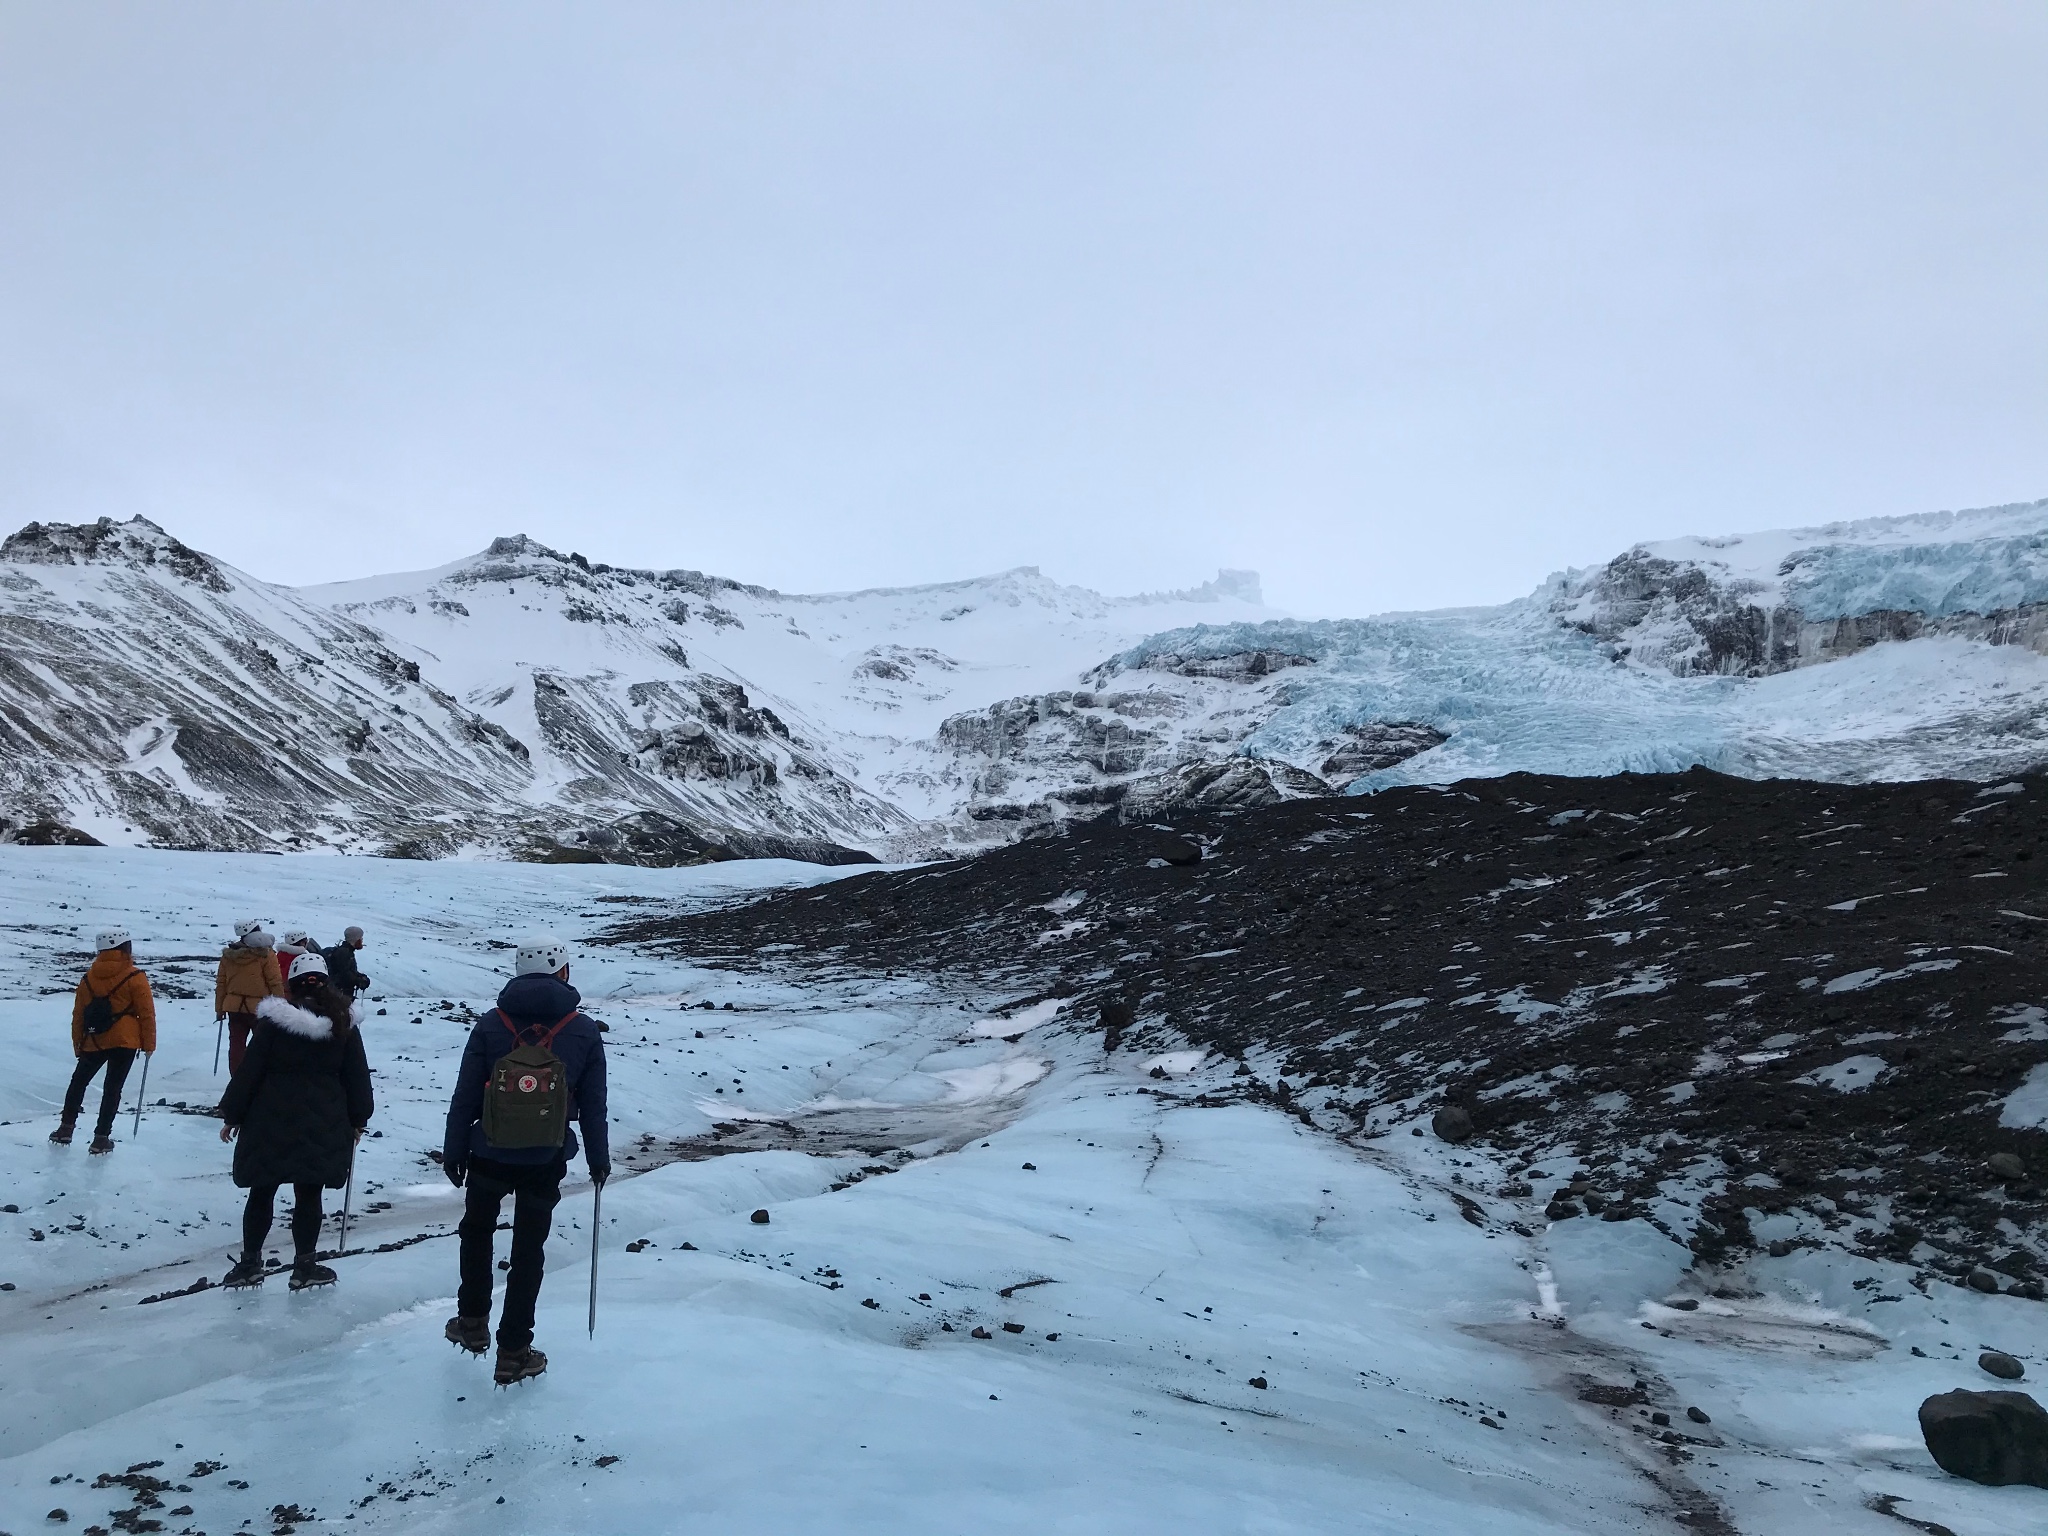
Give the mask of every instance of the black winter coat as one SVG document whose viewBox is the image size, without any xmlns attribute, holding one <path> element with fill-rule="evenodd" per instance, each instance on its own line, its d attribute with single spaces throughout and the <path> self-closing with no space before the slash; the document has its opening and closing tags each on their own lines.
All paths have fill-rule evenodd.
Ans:
<svg viewBox="0 0 2048 1536">
<path fill-rule="evenodd" d="M 373 1089 L 360 1027 L 350 1027 L 344 1040 L 336 1042 L 331 1020 L 279 998 L 266 998 L 257 1009 L 258 1024 L 240 1068 L 236 1069 L 218 1108 L 224 1124 L 240 1131 L 232 1171 L 237 1187 L 314 1183 L 337 1189 L 346 1183 L 356 1131 L 367 1124 L 374 1110 Z"/>
<path fill-rule="evenodd" d="M 370 984 L 368 977 L 359 969 L 355 948 L 344 942 L 322 952 L 328 968 L 329 985 L 348 996 L 367 989 Z"/>
</svg>

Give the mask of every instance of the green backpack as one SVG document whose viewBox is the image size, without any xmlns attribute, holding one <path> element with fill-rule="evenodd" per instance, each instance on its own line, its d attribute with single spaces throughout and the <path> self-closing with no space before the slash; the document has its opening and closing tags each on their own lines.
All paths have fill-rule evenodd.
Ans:
<svg viewBox="0 0 2048 1536">
<path fill-rule="evenodd" d="M 568 1121 L 569 1094 L 564 1065 L 551 1049 L 554 1039 L 577 1015 L 578 1009 L 528 1040 L 501 1010 L 497 1014 L 514 1037 L 514 1045 L 493 1065 L 483 1104 L 481 1120 L 486 1143 L 502 1150 L 563 1147 Z"/>
</svg>

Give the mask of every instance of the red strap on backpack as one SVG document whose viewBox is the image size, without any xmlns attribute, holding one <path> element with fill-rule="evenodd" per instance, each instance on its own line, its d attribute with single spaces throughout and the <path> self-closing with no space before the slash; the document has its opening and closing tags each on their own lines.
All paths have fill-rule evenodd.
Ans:
<svg viewBox="0 0 2048 1536">
<path fill-rule="evenodd" d="M 553 1026 L 547 1029 L 542 1037 L 534 1041 L 527 1041 L 502 1008 L 494 1010 L 514 1038 L 516 1044 L 521 1045 L 531 1043 L 550 1050 L 555 1039 L 566 1026 L 580 1014 L 580 1007 L 572 1010 Z"/>
</svg>

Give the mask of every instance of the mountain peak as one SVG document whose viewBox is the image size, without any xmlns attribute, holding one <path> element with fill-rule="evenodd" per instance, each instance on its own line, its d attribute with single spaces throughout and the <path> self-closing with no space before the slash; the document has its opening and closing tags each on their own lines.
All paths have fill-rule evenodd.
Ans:
<svg viewBox="0 0 2048 1536">
<path fill-rule="evenodd" d="M 213 560 L 188 546 L 145 517 L 137 516 L 121 523 L 104 516 L 91 523 L 71 524 L 30 522 L 0 543 L 0 560 L 26 564 L 67 565 L 123 565 L 135 568 L 166 566 L 178 577 L 218 593 L 233 589 Z"/>
</svg>

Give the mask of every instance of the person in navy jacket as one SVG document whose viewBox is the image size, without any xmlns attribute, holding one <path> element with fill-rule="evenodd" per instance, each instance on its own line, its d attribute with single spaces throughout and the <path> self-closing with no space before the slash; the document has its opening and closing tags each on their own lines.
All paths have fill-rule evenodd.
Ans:
<svg viewBox="0 0 2048 1536">
<path fill-rule="evenodd" d="M 457 1314 L 445 1326 L 448 1339 L 480 1356 L 491 1346 L 490 1307 L 494 1275 L 494 1235 L 505 1196 L 514 1198 L 509 1272 L 497 1332 L 496 1381 L 506 1385 L 538 1375 L 546 1368 L 546 1356 L 532 1347 L 535 1309 L 543 1275 L 544 1251 L 568 1162 L 579 1150 L 576 1133 L 565 1125 L 560 1147 L 493 1147 L 486 1138 L 481 1115 L 494 1064 L 516 1045 L 543 1039 L 562 1064 L 572 1118 L 582 1131 L 582 1149 L 593 1181 L 601 1186 L 609 1174 L 605 1061 L 599 1025 L 580 1011 L 581 995 L 570 983 L 567 948 L 557 937 L 543 933 L 524 940 L 517 949 L 514 978 L 500 992 L 496 1008 L 480 1017 L 467 1040 L 447 1119 L 442 1164 L 452 1183 L 466 1190 L 465 1212 L 459 1228 L 460 1268 Z"/>
</svg>

